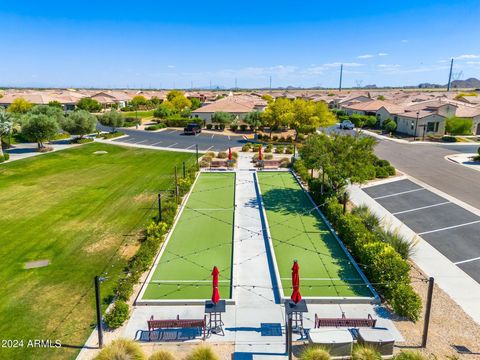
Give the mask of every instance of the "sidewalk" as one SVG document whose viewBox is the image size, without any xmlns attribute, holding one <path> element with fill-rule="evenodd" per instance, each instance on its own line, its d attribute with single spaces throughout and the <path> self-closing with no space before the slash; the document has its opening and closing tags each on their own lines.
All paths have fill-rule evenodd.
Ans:
<svg viewBox="0 0 480 360">
<path fill-rule="evenodd" d="M 354 185 L 349 187 L 350 198 L 352 202 L 358 206 L 364 204 L 368 206 L 374 214 L 380 218 L 384 226 L 394 229 L 398 229 L 399 233 L 407 239 L 418 239 L 412 259 L 427 276 L 434 277 L 437 285 L 441 288 L 469 315 L 480 325 L 480 309 L 479 305 L 480 293 L 480 285 L 455 265 L 435 248 L 421 238 L 412 230 L 394 216 L 369 196 L 358 186 Z M 379 183 L 399 180 L 399 178 L 394 178 Z"/>
</svg>

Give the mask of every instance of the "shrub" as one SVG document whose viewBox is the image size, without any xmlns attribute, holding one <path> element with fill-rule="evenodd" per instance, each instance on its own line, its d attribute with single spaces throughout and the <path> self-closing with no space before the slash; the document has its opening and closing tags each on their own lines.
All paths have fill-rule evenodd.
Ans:
<svg viewBox="0 0 480 360">
<path fill-rule="evenodd" d="M 206 125 L 207 130 L 211 130 L 213 126 L 214 125 L 210 123 Z"/>
<path fill-rule="evenodd" d="M 159 130 L 167 127 L 165 123 L 157 123 L 159 124 L 152 125 L 145 127 L 145 130 L 148 131 L 152 131 Z"/>
<path fill-rule="evenodd" d="M 382 358 L 380 354 L 375 348 L 368 346 L 363 346 L 358 344 L 354 346 L 352 354 L 352 360 L 381 360 Z"/>
<path fill-rule="evenodd" d="M 411 256 L 414 249 L 415 243 L 411 241 L 406 239 L 397 231 L 378 229 L 379 238 L 384 242 L 390 244 L 395 250 L 403 259 L 408 260 Z"/>
<path fill-rule="evenodd" d="M 372 128 L 376 126 L 377 122 L 377 118 L 374 116 L 367 116 L 367 118 L 364 126 L 367 127 Z"/>
<path fill-rule="evenodd" d="M 92 142 L 95 140 L 92 138 L 87 138 L 89 137 L 84 138 L 76 137 L 69 142 L 72 144 L 83 144 Z"/>
<path fill-rule="evenodd" d="M 242 131 L 246 131 L 248 129 L 248 125 L 244 124 L 241 124 L 240 126 L 240 130 Z"/>
<path fill-rule="evenodd" d="M 171 353 L 167 351 L 161 350 L 152 354 L 148 359 L 149 360 L 176 360 L 175 356 Z"/>
<path fill-rule="evenodd" d="M 394 357 L 394 360 L 428 360 L 428 357 L 422 354 L 421 352 L 417 351 L 402 351 Z"/>
<path fill-rule="evenodd" d="M 386 119 L 382 124 L 383 129 L 388 133 L 391 133 L 395 131 L 397 127 L 397 126 L 396 122 L 391 119 Z"/>
<path fill-rule="evenodd" d="M 442 141 L 452 143 L 457 142 L 457 138 L 454 136 L 453 136 L 446 135 L 441 138 Z"/>
<path fill-rule="evenodd" d="M 304 141 L 305 140 L 305 136 L 302 134 L 298 134 L 296 140 L 300 142 Z"/>
<path fill-rule="evenodd" d="M 421 300 L 417 293 L 415 292 L 410 284 L 399 283 L 394 286 L 392 291 L 392 295 L 390 301 L 392 308 L 398 315 L 409 319 L 413 321 L 417 321 L 420 317 L 420 313 L 422 308 Z"/>
<path fill-rule="evenodd" d="M 287 136 L 286 141 L 289 142 L 293 142 L 294 138 L 291 136 Z"/>
<path fill-rule="evenodd" d="M 184 196 L 189 191 L 192 184 L 192 182 L 187 176 L 186 178 L 182 178 L 178 180 L 179 190 L 180 196 Z"/>
<path fill-rule="evenodd" d="M 473 120 L 471 119 L 455 117 L 451 117 L 446 120 L 446 131 L 448 134 L 455 135 L 471 135 L 472 131 L 473 124 Z"/>
<path fill-rule="evenodd" d="M 264 155 L 264 160 L 272 160 L 273 158 L 273 154 L 269 153 L 268 153 Z"/>
<path fill-rule="evenodd" d="M 119 327 L 128 319 L 129 315 L 129 305 L 125 302 L 120 300 L 116 300 L 114 305 L 110 312 L 107 313 L 104 318 L 106 325 L 111 329 L 115 329 Z"/>
<path fill-rule="evenodd" d="M 146 359 L 146 358 L 139 344 L 131 340 L 123 339 L 119 339 L 114 341 L 109 345 L 104 348 L 95 358 L 95 360 L 110 360 L 121 359 L 138 360 L 142 360 Z"/>
<path fill-rule="evenodd" d="M 382 167 L 375 167 L 375 174 L 376 178 L 387 178 L 389 177 L 389 173 L 387 169 L 388 168 Z"/>
<path fill-rule="evenodd" d="M 219 358 L 213 351 L 210 347 L 204 346 L 200 346 L 196 348 L 191 352 L 191 353 L 186 356 L 185 360 L 220 360 Z"/>
<path fill-rule="evenodd" d="M 329 354 L 328 350 L 320 346 L 309 346 L 304 350 L 303 350 L 300 356 L 300 360 L 330 360 L 331 358 L 330 354 Z"/>
<path fill-rule="evenodd" d="M 230 130 L 234 132 L 238 129 L 238 125 L 236 124 L 231 124 L 230 126 Z"/>
<path fill-rule="evenodd" d="M 220 127 L 219 124 L 215 124 L 214 126 L 214 130 L 219 130 Z"/>
<path fill-rule="evenodd" d="M 185 127 L 189 124 L 195 123 L 201 126 L 203 126 L 203 121 L 202 119 L 194 118 L 196 119 L 187 118 L 176 116 L 172 116 L 163 121 L 168 127 Z"/>
<path fill-rule="evenodd" d="M 285 150 L 285 153 L 288 154 L 293 154 L 294 150 L 294 146 L 292 145 L 288 145 Z"/>
<path fill-rule="evenodd" d="M 240 151 L 245 152 L 249 152 L 251 149 L 251 145 L 248 143 L 242 146 L 242 150 Z"/>
<path fill-rule="evenodd" d="M 299 159 L 300 160 L 296 160 L 293 165 L 293 168 L 298 175 L 305 181 L 307 181 L 310 179 L 310 175 L 309 172 L 304 163 L 303 160 Z"/>
<path fill-rule="evenodd" d="M 125 135 L 123 132 L 121 132 L 115 131 L 117 132 L 105 133 L 101 133 L 96 136 L 104 139 L 110 139 L 118 137 Z"/>
<path fill-rule="evenodd" d="M 278 140 L 278 136 L 274 135 L 272 138 L 273 141 L 277 141 Z"/>
<path fill-rule="evenodd" d="M 5 162 L 3 161 L 8 161 L 10 157 L 10 154 L 5 152 L 4 151 L 3 155 L 0 155 L 0 163 Z"/>
<path fill-rule="evenodd" d="M 376 159 L 374 163 L 375 166 L 380 167 L 385 167 L 390 166 L 390 164 L 388 160 L 382 159 Z"/>
<path fill-rule="evenodd" d="M 288 158 L 282 158 L 280 163 L 280 167 L 282 168 L 286 168 L 290 167 L 291 163 L 290 159 Z"/>
<path fill-rule="evenodd" d="M 358 216 L 363 222 L 366 227 L 371 231 L 372 231 L 378 227 L 380 223 L 380 219 L 373 213 L 372 212 L 367 205 L 362 205 L 357 207 L 356 207 L 352 210 L 352 214 Z"/>
<path fill-rule="evenodd" d="M 276 147 L 275 152 L 276 153 L 283 154 L 285 150 L 284 146 L 280 145 Z"/>
<path fill-rule="evenodd" d="M 204 168 L 209 167 L 210 167 L 211 162 L 211 158 L 202 158 L 199 163 L 200 167 Z"/>
<path fill-rule="evenodd" d="M 43 153 L 49 152 L 54 150 L 54 148 L 50 146 L 45 146 L 40 148 L 39 147 L 38 152 Z"/>
<path fill-rule="evenodd" d="M 217 157 L 221 159 L 225 159 L 229 157 L 228 156 L 227 152 L 223 151 L 222 151 L 218 153 Z"/>
</svg>

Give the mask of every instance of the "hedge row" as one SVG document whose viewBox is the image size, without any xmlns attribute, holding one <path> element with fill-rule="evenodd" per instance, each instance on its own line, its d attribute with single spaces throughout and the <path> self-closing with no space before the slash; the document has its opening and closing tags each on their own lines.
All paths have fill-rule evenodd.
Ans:
<svg viewBox="0 0 480 360">
<path fill-rule="evenodd" d="M 145 231 L 145 235 L 137 252 L 131 259 L 128 264 L 126 270 L 127 275 L 120 279 L 114 289 L 116 301 L 113 308 L 105 318 L 108 326 L 113 329 L 113 328 L 121 326 L 126 319 L 124 309 L 117 309 L 118 305 L 124 308 L 124 303 L 129 299 L 133 292 L 134 287 L 138 282 L 143 273 L 149 269 L 166 235 L 172 227 L 178 207 L 174 197 L 169 198 L 169 199 L 162 201 L 162 221 L 156 219 L 149 224 Z M 197 174 L 198 168 L 196 163 L 187 168 L 186 174 L 186 178 L 180 178 L 178 182 L 180 197 L 183 197 L 190 189 Z"/>
<path fill-rule="evenodd" d="M 382 242 L 378 235 L 367 228 L 361 218 L 350 213 L 343 214 L 343 207 L 335 197 L 330 197 L 324 206 L 324 213 L 356 260 L 362 265 L 365 273 L 377 290 L 389 303 L 397 314 L 414 321 L 419 319 L 422 306 L 420 299 L 411 286 L 409 274 L 410 264 L 399 255 L 391 245 Z"/>
<path fill-rule="evenodd" d="M 8 161 L 10 157 L 10 154 L 5 152 L 4 151 L 3 155 L 0 155 L 0 163 L 5 162 L 3 161 Z"/>
</svg>

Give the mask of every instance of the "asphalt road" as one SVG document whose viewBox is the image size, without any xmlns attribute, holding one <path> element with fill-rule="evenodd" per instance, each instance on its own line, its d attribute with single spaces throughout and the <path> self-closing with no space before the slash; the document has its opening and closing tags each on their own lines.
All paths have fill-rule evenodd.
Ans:
<svg viewBox="0 0 480 360">
<path fill-rule="evenodd" d="M 195 135 L 184 135 L 183 130 L 177 129 L 168 129 L 158 132 L 151 132 L 139 130 L 127 129 L 120 130 L 129 136 L 114 140 L 112 141 L 118 142 L 143 145 L 148 145 L 163 148 L 194 150 L 197 144 L 200 151 L 221 151 L 226 150 L 230 147 L 236 147 L 241 146 L 248 141 L 241 136 L 230 136 L 218 134 L 206 133 L 202 133 Z M 97 128 L 104 130 L 100 126 Z"/>
<path fill-rule="evenodd" d="M 480 217 L 436 194 L 406 179 L 368 187 L 362 189 L 376 201 L 445 256 L 452 262 L 478 282 L 480 282 Z"/>
<path fill-rule="evenodd" d="M 480 145 L 471 145 L 409 144 L 404 144 L 386 140 L 381 140 L 378 144 L 375 151 L 378 156 L 389 161 L 399 170 L 474 207 L 480 209 L 480 171 L 473 170 L 445 159 L 445 156 L 457 153 L 475 153 Z"/>
</svg>

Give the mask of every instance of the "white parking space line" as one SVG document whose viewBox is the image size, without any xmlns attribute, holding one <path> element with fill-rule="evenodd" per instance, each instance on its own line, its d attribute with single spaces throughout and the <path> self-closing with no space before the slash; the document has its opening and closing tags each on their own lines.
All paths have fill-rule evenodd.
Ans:
<svg viewBox="0 0 480 360">
<path fill-rule="evenodd" d="M 212 146 L 208 148 L 204 151 L 208 151 L 214 147 L 215 146 Z"/>
<path fill-rule="evenodd" d="M 195 146 L 195 144 L 193 144 L 189 146 L 185 149 L 189 149 Z"/>
<path fill-rule="evenodd" d="M 157 141 L 159 142 L 156 142 L 150 145 L 153 146 L 157 145 L 163 142 L 161 141 Z"/>
<path fill-rule="evenodd" d="M 175 133 L 179 130 L 174 130 L 172 131 L 166 133 L 169 134 Z"/>
<path fill-rule="evenodd" d="M 476 258 L 469 259 L 462 261 L 456 262 L 453 264 L 457 265 L 466 263 L 475 261 L 480 260 L 480 257 L 476 257 Z"/>
<path fill-rule="evenodd" d="M 480 223 L 480 220 L 476 220 L 478 221 L 474 221 L 462 224 L 451 226 L 434 230 L 418 233 L 418 235 L 423 235 L 438 232 L 448 230 L 473 224 Z"/>
<path fill-rule="evenodd" d="M 407 210 L 396 212 L 392 213 L 392 215 L 404 214 L 405 213 L 421 210 L 426 209 L 443 205 L 447 204 L 451 204 L 449 203 L 451 202 L 447 201 L 445 202 L 444 202 L 432 205 L 415 208 Z"/>
<path fill-rule="evenodd" d="M 135 143 L 137 144 L 140 144 L 145 142 L 148 140 L 144 139 L 146 140 L 142 140 Z"/>
<path fill-rule="evenodd" d="M 211 139 L 213 139 L 215 135 L 213 133 L 211 136 Z"/>
<path fill-rule="evenodd" d="M 176 143 L 172 144 L 166 147 L 169 148 L 170 148 L 178 144 L 179 143 Z"/>
<path fill-rule="evenodd" d="M 388 195 L 381 196 L 373 198 L 374 200 L 386 198 L 400 195 L 410 193 L 425 190 L 427 189 L 421 188 L 417 189 L 411 190 L 401 192 Z"/>
<path fill-rule="evenodd" d="M 231 138 L 232 137 L 228 136 L 228 139 L 231 140 Z"/>
</svg>

